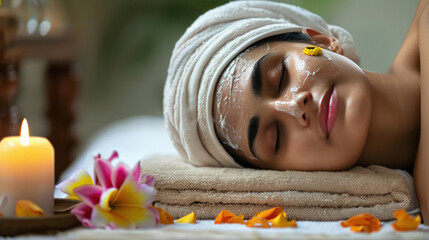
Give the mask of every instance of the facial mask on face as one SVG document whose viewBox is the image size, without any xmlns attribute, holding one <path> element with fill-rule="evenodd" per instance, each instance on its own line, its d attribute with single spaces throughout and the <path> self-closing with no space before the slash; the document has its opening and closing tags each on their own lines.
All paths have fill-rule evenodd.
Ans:
<svg viewBox="0 0 429 240">
<path fill-rule="evenodd" d="M 246 68 L 237 69 L 237 65 L 246 66 L 248 65 L 247 60 L 240 57 L 243 55 L 240 55 L 228 65 L 219 81 L 217 90 L 216 94 L 217 102 L 217 113 L 219 122 L 214 124 L 218 125 L 218 130 L 223 139 L 223 144 L 226 144 L 232 148 L 241 152 L 245 153 L 244 149 L 240 147 L 241 139 L 242 141 L 241 134 L 233 125 L 229 124 L 228 117 L 228 113 L 221 111 L 225 106 L 229 106 L 229 111 L 234 112 L 241 112 L 241 105 L 237 104 L 237 97 L 239 97 L 243 88 L 239 85 L 241 84 L 240 80 L 247 70 Z M 245 155 L 250 159 L 258 160 L 256 158 L 250 155 L 247 154 Z"/>
<path fill-rule="evenodd" d="M 276 110 L 281 111 L 287 113 L 292 116 L 297 117 L 301 117 L 304 112 L 298 107 L 297 98 L 299 93 L 301 89 L 306 83 L 308 79 L 317 80 L 313 78 L 320 69 L 319 67 L 316 71 L 309 72 L 307 64 L 305 60 L 303 55 L 302 57 L 295 59 L 295 67 L 296 71 L 304 73 L 305 71 L 306 75 L 302 80 L 298 80 L 286 93 L 282 100 L 278 100 L 273 103 Z"/>
<path fill-rule="evenodd" d="M 220 110 L 223 105 L 229 105 L 234 103 L 237 99 L 231 99 L 232 94 L 234 86 L 234 81 L 236 81 L 237 77 L 235 74 L 237 60 L 234 60 L 226 69 L 220 80 L 216 94 L 217 98 L 217 113 L 219 117 L 219 123 L 216 125 L 220 126 L 219 132 L 223 137 L 225 139 L 224 144 L 227 144 L 234 149 L 238 149 L 239 147 L 238 143 L 241 141 L 241 137 L 238 133 L 228 122 L 225 115 Z M 229 95 L 224 96 L 222 92 L 226 89 Z"/>
<path fill-rule="evenodd" d="M 274 106 L 276 110 L 284 112 L 295 117 L 298 117 L 302 115 L 303 113 L 303 111 L 299 109 L 299 108 L 295 99 L 293 99 L 289 101 L 279 101 L 279 100 L 274 102 Z"/>
</svg>

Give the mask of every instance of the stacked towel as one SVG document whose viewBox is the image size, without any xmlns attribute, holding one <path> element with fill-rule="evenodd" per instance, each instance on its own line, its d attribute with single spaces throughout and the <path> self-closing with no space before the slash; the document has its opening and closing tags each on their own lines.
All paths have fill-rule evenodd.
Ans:
<svg viewBox="0 0 429 240">
<path fill-rule="evenodd" d="M 158 156 L 141 161 L 141 165 L 144 173 L 154 175 L 156 180 L 155 186 L 158 191 L 158 200 L 154 205 L 164 209 L 176 218 L 195 211 L 198 219 L 214 219 L 223 208 L 238 214 L 244 214 L 246 218 L 251 218 L 255 213 L 277 206 L 282 206 L 290 218 L 301 220 L 317 220 L 328 221 L 346 219 L 357 214 L 365 212 L 384 220 L 393 219 L 393 212 L 401 208 L 410 211 L 417 208 L 416 198 L 412 186 L 412 180 L 407 172 L 394 170 L 379 166 L 361 167 L 355 167 L 347 171 L 337 172 L 315 172 L 285 171 L 206 167 L 196 167 L 183 161 L 179 156 Z"/>
</svg>

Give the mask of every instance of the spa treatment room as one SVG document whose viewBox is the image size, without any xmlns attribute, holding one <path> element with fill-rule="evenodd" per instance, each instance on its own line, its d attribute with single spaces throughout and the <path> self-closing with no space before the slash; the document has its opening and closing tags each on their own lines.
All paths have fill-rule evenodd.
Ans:
<svg viewBox="0 0 429 240">
<path fill-rule="evenodd" d="M 0 239 L 218 239 L 429 239 L 429 37 L 429 0 L 241 0 L 235 1 L 211 0 L 0 0 Z"/>
</svg>

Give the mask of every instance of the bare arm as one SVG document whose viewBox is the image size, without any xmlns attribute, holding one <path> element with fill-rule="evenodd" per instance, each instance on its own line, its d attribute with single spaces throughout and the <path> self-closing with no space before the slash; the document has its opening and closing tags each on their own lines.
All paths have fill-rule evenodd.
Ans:
<svg viewBox="0 0 429 240">
<path fill-rule="evenodd" d="M 391 67 L 390 72 L 395 73 L 404 70 L 410 70 L 416 72 L 420 72 L 420 64 L 418 31 L 418 26 L 422 12 L 425 7 L 429 1 L 427 0 L 421 0 L 418 6 L 412 22 L 409 29 L 405 39 Z"/>
<path fill-rule="evenodd" d="M 429 222 L 429 6 L 425 6 L 421 14 L 418 24 L 418 45 L 420 58 L 421 95 L 421 121 L 420 142 L 414 169 L 414 180 L 422 216 L 427 225 Z"/>
</svg>

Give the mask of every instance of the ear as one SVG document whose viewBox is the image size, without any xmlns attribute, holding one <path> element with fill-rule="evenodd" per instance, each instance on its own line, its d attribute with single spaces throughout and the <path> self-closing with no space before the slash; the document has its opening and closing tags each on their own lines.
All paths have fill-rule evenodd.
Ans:
<svg viewBox="0 0 429 240">
<path fill-rule="evenodd" d="M 337 39 L 333 37 L 323 34 L 313 29 L 307 28 L 303 28 L 302 32 L 310 36 L 315 43 L 320 47 L 324 48 L 337 53 L 343 55 L 344 51 L 342 47 L 341 42 Z"/>
</svg>

